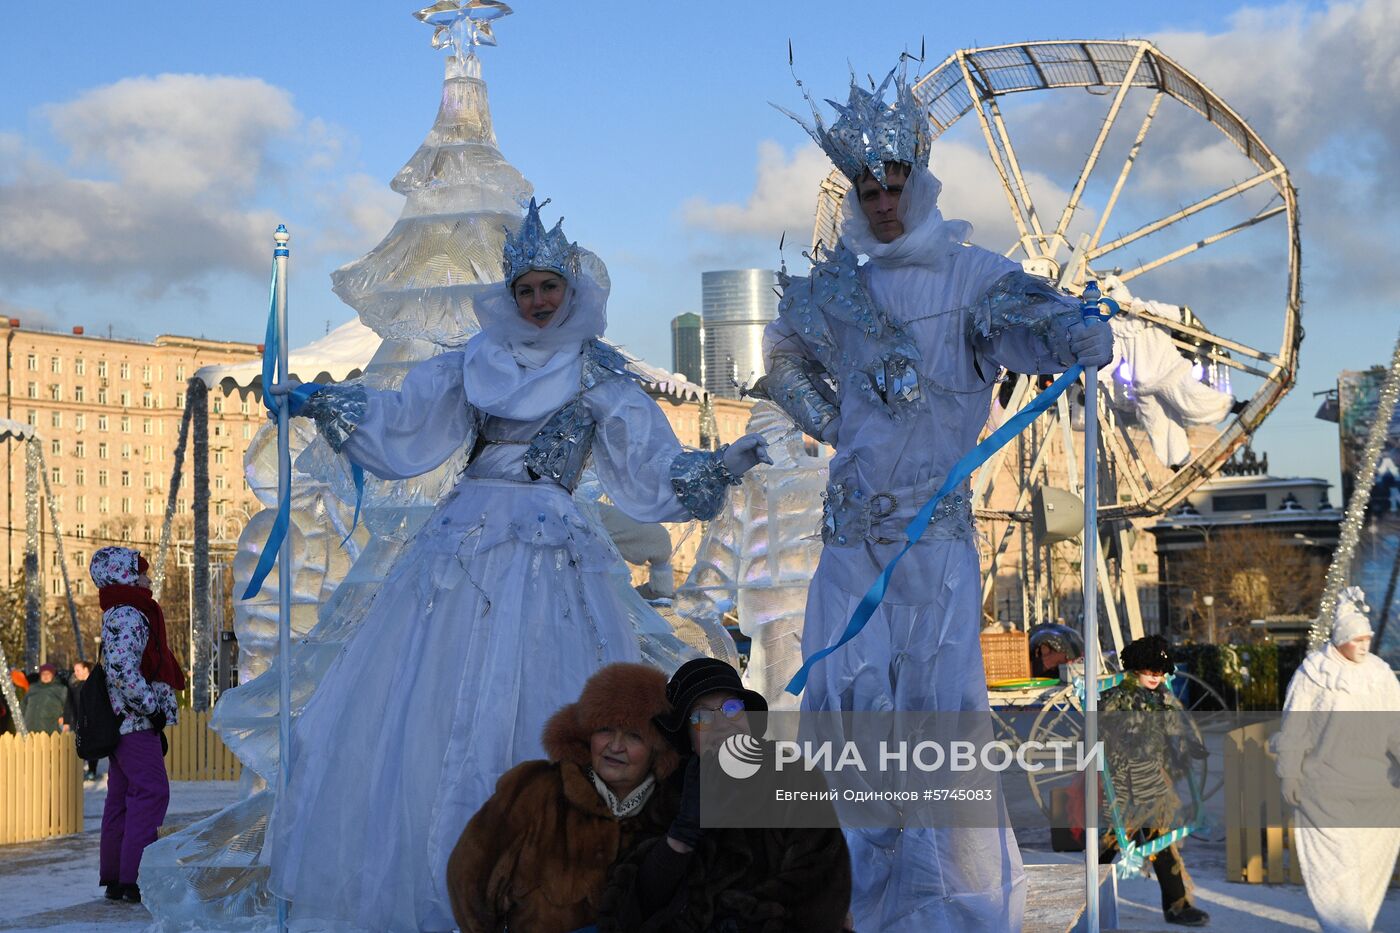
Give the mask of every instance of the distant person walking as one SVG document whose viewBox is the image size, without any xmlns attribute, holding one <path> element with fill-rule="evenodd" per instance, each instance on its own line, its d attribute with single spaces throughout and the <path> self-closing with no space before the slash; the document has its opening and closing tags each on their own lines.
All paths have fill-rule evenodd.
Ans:
<svg viewBox="0 0 1400 933">
<path fill-rule="evenodd" d="M 85 661 L 80 660 L 74 663 L 68 686 L 68 698 L 62 722 L 64 731 L 76 731 L 82 691 L 91 672 L 91 666 Z M 97 759 L 88 759 L 86 763 L 85 779 L 93 780 L 97 778 Z"/>
<path fill-rule="evenodd" d="M 56 669 L 54 665 L 45 663 L 39 667 L 39 682 L 32 685 L 22 701 L 22 708 L 27 728 L 32 732 L 60 732 L 68 697 L 66 687 L 56 680 Z"/>
<path fill-rule="evenodd" d="M 107 898 L 139 902 L 138 873 L 143 850 L 155 840 L 169 803 L 169 783 L 163 759 L 164 727 L 177 721 L 176 691 L 185 688 L 183 672 L 168 646 L 162 610 L 151 594 L 147 561 L 134 549 L 104 546 L 94 554 L 89 572 L 99 588 L 99 601 L 103 609 L 102 642 L 109 697 L 114 711 L 121 717 L 120 740 L 110 759 L 108 791 L 103 815 L 100 856 L 100 884 L 105 885 Z"/>
</svg>

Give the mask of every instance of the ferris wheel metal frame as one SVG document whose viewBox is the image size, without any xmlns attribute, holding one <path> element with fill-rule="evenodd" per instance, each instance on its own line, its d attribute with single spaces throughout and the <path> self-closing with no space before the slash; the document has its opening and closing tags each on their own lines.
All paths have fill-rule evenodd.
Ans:
<svg viewBox="0 0 1400 933">
<path fill-rule="evenodd" d="M 1075 294 L 1091 279 L 1103 278 L 1095 263 L 1147 238 L 1265 184 L 1275 192 L 1265 209 L 1114 274 L 1124 283 L 1280 216 L 1286 225 L 1288 267 L 1280 347 L 1273 353 L 1211 330 L 1188 308 L 1180 321 L 1140 311 L 1135 315 L 1165 329 L 1175 345 L 1213 367 L 1247 373 L 1262 381 L 1240 412 L 1231 415 L 1224 429 L 1173 473 L 1142 450 L 1143 435 L 1122 427 L 1104 392 L 1099 392 L 1102 458 L 1099 516 L 1105 527 L 1125 536 L 1130 520 L 1168 513 L 1229 461 L 1294 385 L 1302 336 L 1299 223 L 1296 196 L 1286 166 L 1243 119 L 1200 80 L 1145 40 L 1030 41 L 955 52 L 913 85 L 912 92 L 926 113 L 935 140 L 965 116 L 974 113 L 1017 231 L 1016 242 L 1004 253 Z M 1165 97 L 1176 100 L 1227 138 L 1257 172 L 1105 242 L 1110 222 Z M 1063 209 L 1051 225 L 1041 217 L 1013 143 L 999 99 L 1021 93 L 1078 88 L 1112 98 Z M 1076 459 L 1084 454 L 1071 429 L 1069 404 L 1062 396 L 1055 411 L 1061 429 L 1040 426 L 1031 445 L 1020 452 L 1019 487 L 1011 507 L 990 504 L 994 478 L 1015 446 L 1005 447 L 975 475 L 973 493 L 978 517 L 1008 522 L 992 553 L 1005 552 L 1013 529 L 1031 522 L 1031 497 L 1057 446 L 1060 463 L 1073 478 Z M 1085 204 L 1085 191 L 1132 91 L 1152 95 L 1093 231 L 1071 243 L 1069 228 Z M 1132 638 L 1143 634 L 1131 561 L 1110 578 L 1100 549 L 1100 576 L 1108 585 L 1109 621 L 1115 647 L 1122 642 L 1113 596 L 1122 597 Z M 838 237 L 841 202 L 851 183 L 837 170 L 821 182 L 812 239 L 814 245 L 834 243 Z M 1020 376 L 1005 410 L 1015 412 L 1038 391 L 1031 377 Z M 994 585 L 995 564 L 983 594 Z"/>
</svg>

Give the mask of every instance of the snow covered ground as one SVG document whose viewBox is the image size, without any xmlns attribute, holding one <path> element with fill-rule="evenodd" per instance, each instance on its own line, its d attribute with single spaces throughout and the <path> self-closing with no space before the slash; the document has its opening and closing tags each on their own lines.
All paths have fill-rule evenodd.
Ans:
<svg viewBox="0 0 1400 933">
<path fill-rule="evenodd" d="M 100 930 L 104 933 L 137 933 L 150 925 L 151 917 L 141 905 L 106 900 L 98 883 L 98 850 L 102 809 L 106 800 L 105 765 L 102 779 L 85 787 L 84 833 L 55 839 L 0 847 L 0 931 L 43 930 L 52 933 L 89 933 Z M 176 829 L 221 809 L 239 799 L 238 782 L 172 782 L 171 803 L 164 826 Z"/>
<path fill-rule="evenodd" d="M 52 933 L 139 933 L 151 922 L 142 906 L 105 900 L 97 884 L 100 817 L 106 794 L 105 781 L 85 789 L 85 833 L 57 839 L 0 847 L 0 931 L 43 930 Z M 1195 884 L 1198 906 L 1211 913 L 1211 929 L 1242 933 L 1319 930 L 1302 886 L 1243 885 L 1224 881 L 1224 842 L 1207 839 L 1189 841 L 1183 852 Z M 173 782 L 171 807 L 165 825 L 170 829 L 181 827 L 235 802 L 239 798 L 237 782 Z M 1161 916 L 1158 886 L 1154 878 L 1138 878 L 1118 883 L 1119 930 L 1168 930 Z M 1374 929 L 1400 931 L 1400 889 L 1391 888 Z M 1037 840 L 1022 840 L 1026 862 L 1082 862 L 1082 856 L 1038 850 Z"/>
</svg>

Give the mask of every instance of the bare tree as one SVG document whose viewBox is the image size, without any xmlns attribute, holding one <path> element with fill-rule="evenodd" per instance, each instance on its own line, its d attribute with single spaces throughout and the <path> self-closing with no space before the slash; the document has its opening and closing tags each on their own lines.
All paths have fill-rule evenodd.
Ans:
<svg viewBox="0 0 1400 933">
<path fill-rule="evenodd" d="M 1213 608 L 1217 633 L 1248 624 L 1254 619 L 1285 615 L 1308 616 L 1317 612 L 1327 568 L 1325 559 L 1313 551 L 1258 527 L 1224 528 L 1208 537 L 1203 548 L 1184 553 L 1172 566 L 1171 584 L 1193 590 L 1195 597 L 1191 636 L 1201 640 L 1210 615 L 1201 598 L 1207 595 L 1214 596 Z"/>
</svg>

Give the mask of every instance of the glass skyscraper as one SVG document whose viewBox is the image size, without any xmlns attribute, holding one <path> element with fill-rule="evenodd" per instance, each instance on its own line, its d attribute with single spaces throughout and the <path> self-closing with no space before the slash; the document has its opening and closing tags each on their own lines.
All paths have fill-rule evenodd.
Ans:
<svg viewBox="0 0 1400 933">
<path fill-rule="evenodd" d="M 776 272 L 764 268 L 702 272 L 702 310 L 704 333 L 704 388 L 720 397 L 739 398 L 739 385 L 749 386 L 765 373 L 762 354 L 762 337 L 765 326 L 777 316 Z"/>
<path fill-rule="evenodd" d="M 688 311 L 671 320 L 672 349 L 671 372 L 683 375 L 689 381 L 698 385 L 703 385 L 704 372 L 703 367 L 703 341 L 702 318 L 697 314 Z"/>
</svg>

